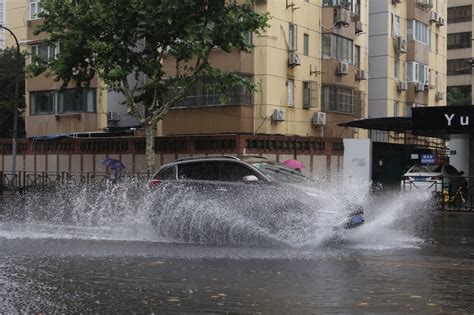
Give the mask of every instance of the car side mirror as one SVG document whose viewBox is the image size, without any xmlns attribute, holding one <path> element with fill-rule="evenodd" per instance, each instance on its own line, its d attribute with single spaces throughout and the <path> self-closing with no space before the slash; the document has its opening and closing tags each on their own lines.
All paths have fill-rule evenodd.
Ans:
<svg viewBox="0 0 474 315">
<path fill-rule="evenodd" d="M 464 175 L 464 171 L 459 171 L 460 176 L 461 175 Z"/>
<path fill-rule="evenodd" d="M 247 183 L 257 182 L 260 180 L 254 175 L 248 175 L 243 177 L 243 181 Z"/>
</svg>

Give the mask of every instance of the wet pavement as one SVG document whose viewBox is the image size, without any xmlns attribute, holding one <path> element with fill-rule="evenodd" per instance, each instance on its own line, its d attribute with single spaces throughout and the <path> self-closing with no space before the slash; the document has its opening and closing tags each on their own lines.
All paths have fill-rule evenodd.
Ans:
<svg viewBox="0 0 474 315">
<path fill-rule="evenodd" d="M 474 214 L 440 214 L 419 232 L 408 232 L 391 229 L 370 229 L 370 224 L 358 230 L 351 231 L 341 240 L 318 246 L 289 247 L 285 246 L 274 247 L 177 244 L 157 241 L 100 239 L 93 237 L 74 237 L 40 233 L 38 228 L 32 232 L 18 225 L 0 224 L 0 312 L 55 313 L 104 312 L 111 313 L 192 312 L 215 313 L 336 313 L 395 312 L 431 313 L 474 312 Z"/>
</svg>

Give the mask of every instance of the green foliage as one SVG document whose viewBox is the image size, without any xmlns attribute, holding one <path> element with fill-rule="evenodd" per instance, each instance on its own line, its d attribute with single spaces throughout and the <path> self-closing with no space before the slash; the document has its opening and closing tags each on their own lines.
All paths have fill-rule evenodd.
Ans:
<svg viewBox="0 0 474 315">
<path fill-rule="evenodd" d="M 180 101 L 191 88 L 203 77 L 211 77 L 220 82 L 220 91 L 225 93 L 225 86 L 234 83 L 253 87 L 250 82 L 243 80 L 238 76 L 216 69 L 209 63 L 208 58 L 212 49 L 219 48 L 227 53 L 233 50 L 249 51 L 253 48 L 247 37 L 249 32 L 257 33 L 267 26 L 268 15 L 256 12 L 251 1 L 238 5 L 221 0 L 62 0 L 42 0 L 42 6 L 46 11 L 39 16 L 45 18 L 45 23 L 37 28 L 36 33 L 46 32 L 50 34 L 49 44 L 61 43 L 61 51 L 56 59 L 47 61 L 36 60 L 29 68 L 32 74 L 37 75 L 49 69 L 55 76 L 56 80 L 64 82 L 64 86 L 73 79 L 80 86 L 87 86 L 97 73 L 102 78 L 110 89 L 124 94 L 130 112 L 144 124 L 155 125 L 173 105 Z M 139 106 L 145 106 L 145 111 L 139 110 Z"/>
<path fill-rule="evenodd" d="M 471 95 L 469 94 L 467 95 L 457 88 L 452 88 L 448 91 L 447 96 L 447 104 L 451 106 L 471 105 Z"/>
<path fill-rule="evenodd" d="M 13 134 L 13 126 L 14 108 L 16 99 L 15 90 L 15 79 L 17 56 L 17 52 L 16 48 L 8 48 L 4 50 L 0 50 L 0 132 L 0 138 L 11 138 Z M 20 54 L 20 60 L 21 70 L 19 74 L 19 89 L 20 97 L 18 106 L 21 109 L 25 108 L 24 90 L 25 90 L 24 79 L 25 81 L 24 72 L 24 55 Z M 18 127 L 18 137 L 24 136 L 25 133 L 24 128 L 24 121 L 20 114 L 19 116 Z"/>
</svg>

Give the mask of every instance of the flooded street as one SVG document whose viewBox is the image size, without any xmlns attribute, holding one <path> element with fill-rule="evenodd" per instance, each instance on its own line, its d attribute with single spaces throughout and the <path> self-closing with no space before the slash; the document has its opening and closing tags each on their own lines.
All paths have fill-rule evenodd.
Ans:
<svg viewBox="0 0 474 315">
<path fill-rule="evenodd" d="M 92 224 L 83 218 L 73 224 L 61 224 L 50 216 L 34 219 L 28 215 L 13 220 L 6 214 L 0 222 L 0 313 L 23 312 L 65 312 L 69 313 L 90 312 L 136 312 L 140 313 L 161 312 L 194 312 L 217 313 L 229 312 L 296 313 L 412 312 L 435 313 L 474 312 L 474 214 L 441 214 L 429 209 L 420 210 L 399 197 L 384 200 L 383 208 L 368 205 L 366 225 L 322 239 L 306 239 L 295 244 L 285 243 L 278 244 L 238 242 L 230 244 L 198 244 L 159 237 L 146 221 L 132 220 L 121 212 L 121 222 L 107 210 L 108 221 L 95 218 Z M 133 218 L 140 217 L 135 211 Z M 410 215 L 403 219 L 408 210 Z"/>
</svg>

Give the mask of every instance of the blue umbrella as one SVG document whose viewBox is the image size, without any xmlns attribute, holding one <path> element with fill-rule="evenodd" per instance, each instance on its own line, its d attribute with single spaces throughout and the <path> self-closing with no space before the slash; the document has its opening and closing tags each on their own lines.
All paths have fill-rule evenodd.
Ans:
<svg viewBox="0 0 474 315">
<path fill-rule="evenodd" d="M 120 160 L 112 159 L 104 159 L 106 160 L 102 160 L 101 163 L 102 164 L 107 167 L 109 167 L 112 169 L 121 169 L 125 168 L 125 166 Z"/>
</svg>

